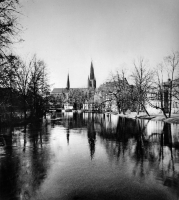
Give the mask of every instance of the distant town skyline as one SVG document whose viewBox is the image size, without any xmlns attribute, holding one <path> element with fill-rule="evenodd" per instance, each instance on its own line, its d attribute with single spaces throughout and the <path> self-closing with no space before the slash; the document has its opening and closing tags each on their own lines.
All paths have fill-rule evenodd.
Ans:
<svg viewBox="0 0 179 200">
<path fill-rule="evenodd" d="M 50 82 L 55 87 L 65 87 L 68 74 L 69 73 L 71 87 L 87 87 L 87 80 L 90 70 L 91 60 L 93 63 L 96 79 L 97 87 L 105 81 L 109 73 L 117 68 L 127 67 L 130 72 L 133 68 L 133 60 L 141 56 L 150 61 L 150 67 L 154 67 L 163 60 L 163 57 L 168 55 L 173 51 L 179 50 L 179 0 L 124 0 L 51 0 L 20 0 L 22 14 L 19 22 L 22 26 L 24 30 L 21 36 L 24 42 L 14 45 L 14 52 L 26 59 L 36 53 L 39 58 L 44 60 L 49 69 Z"/>
</svg>

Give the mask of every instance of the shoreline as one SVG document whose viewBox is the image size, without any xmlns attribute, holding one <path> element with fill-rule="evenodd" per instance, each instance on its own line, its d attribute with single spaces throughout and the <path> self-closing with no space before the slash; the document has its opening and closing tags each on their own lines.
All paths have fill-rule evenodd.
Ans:
<svg viewBox="0 0 179 200">
<path fill-rule="evenodd" d="M 27 120 L 21 119 L 18 120 L 18 119 L 10 121 L 4 121 L 0 123 L 0 129 L 3 128 L 10 127 L 14 127 L 23 126 L 27 125 L 31 123 L 37 122 L 43 119 L 42 117 L 38 117 L 40 118 L 35 118 L 33 119 L 29 118 L 25 119 Z"/>
<path fill-rule="evenodd" d="M 162 114 L 154 114 L 149 116 L 145 114 L 147 113 L 140 113 L 138 116 L 136 112 L 132 112 L 128 114 L 123 115 L 125 114 L 117 114 L 121 117 L 124 117 L 134 119 L 143 119 L 155 121 L 162 121 L 168 123 L 175 124 L 179 124 L 179 114 L 171 114 L 173 115 L 169 118 L 164 118 L 166 117 Z"/>
</svg>

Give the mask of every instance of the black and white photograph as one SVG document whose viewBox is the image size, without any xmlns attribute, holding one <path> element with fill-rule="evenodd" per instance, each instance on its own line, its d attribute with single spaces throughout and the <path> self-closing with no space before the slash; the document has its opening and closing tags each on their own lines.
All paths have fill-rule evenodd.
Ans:
<svg viewBox="0 0 179 200">
<path fill-rule="evenodd" d="M 179 0 L 0 0 L 0 200 L 179 200 Z"/>
</svg>

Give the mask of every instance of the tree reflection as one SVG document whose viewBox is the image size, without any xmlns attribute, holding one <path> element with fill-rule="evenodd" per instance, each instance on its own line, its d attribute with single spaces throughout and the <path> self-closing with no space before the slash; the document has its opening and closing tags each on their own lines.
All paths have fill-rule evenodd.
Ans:
<svg viewBox="0 0 179 200">
<path fill-rule="evenodd" d="M 0 137 L 3 141 L 4 156 L 0 157 L 0 199 L 18 199 L 19 189 L 17 183 L 18 178 L 19 176 L 18 174 L 20 166 L 19 165 L 19 159 L 16 155 L 16 150 L 15 150 L 12 148 L 13 144 L 13 136 L 12 129 L 2 129 L 1 132 L 2 130 Z M 0 146 L 0 154 L 1 152 L 2 148 Z"/>
<path fill-rule="evenodd" d="M 39 122 L 35 122 L 30 124 L 28 128 L 27 133 L 24 134 L 25 141 L 24 142 L 26 149 L 25 154 L 21 154 L 21 168 L 19 180 L 19 185 L 21 189 L 21 195 L 22 199 L 28 199 L 33 198 L 33 197 L 40 186 L 44 180 L 47 174 L 49 166 L 49 151 L 45 144 L 46 144 L 47 138 L 47 133 L 48 125 L 44 124 L 40 121 Z"/>
<path fill-rule="evenodd" d="M 165 157 L 164 157 L 163 153 L 164 155 L 163 150 L 166 146 L 170 151 L 170 156 L 168 164 L 168 167 L 167 167 L 165 172 L 166 176 L 164 180 L 164 185 L 167 186 L 174 187 L 179 186 L 179 183 L 177 182 L 176 181 L 176 174 L 178 178 L 179 177 L 179 173 L 178 175 L 175 171 L 174 161 L 173 150 L 172 132 L 171 129 L 171 124 L 167 123 L 164 123 L 163 132 L 162 130 L 161 139 L 161 152 L 163 152 L 159 155 L 163 157 L 159 159 L 163 161 Z M 172 172 L 172 177 L 171 175 Z"/>
<path fill-rule="evenodd" d="M 111 116 L 112 117 L 104 117 L 104 115 L 92 114 L 75 114 L 58 114 L 63 118 L 54 122 L 54 126 L 64 126 L 66 129 L 65 136 L 68 144 L 74 138 L 70 138 L 73 129 L 77 129 L 74 134 L 80 134 L 82 129 L 85 134 L 87 130 L 87 137 L 90 155 L 91 159 L 94 159 L 99 143 L 106 152 L 109 162 L 114 163 L 112 166 L 123 170 L 131 176 L 143 181 L 160 181 L 164 186 L 171 187 L 175 193 L 179 194 L 179 152 L 177 148 L 178 136 L 178 129 L 174 132 L 171 124 L 161 123 L 159 129 L 150 129 L 150 135 L 147 127 L 156 125 L 156 123 L 152 121 L 123 118 Z M 43 125 L 40 120 L 39 122 L 35 122 L 25 127 L 20 127 L 18 134 L 3 134 L 3 140 L 1 139 L 3 147 L 0 147 L 3 151 L 4 156 L 0 157 L 0 199 L 29 199 L 33 199 L 46 177 L 48 173 L 50 156 L 49 139 L 49 135 L 51 128 L 50 124 Z M 100 142 L 96 143 L 97 138 Z"/>
<path fill-rule="evenodd" d="M 32 198 L 39 187 L 41 185 L 47 174 L 49 165 L 49 151 L 44 144 L 48 141 L 47 132 L 48 126 L 44 126 L 41 122 L 35 122 L 30 125 L 22 127 L 16 128 L 15 134 L 3 134 L 4 142 L 3 148 L 4 153 L 4 157 L 0 157 L 0 199 L 28 199 Z M 0 154 L 2 149 L 0 146 Z"/>
<path fill-rule="evenodd" d="M 147 126 L 149 122 L 147 119 L 147 121 L 143 120 L 136 120 L 136 127 L 135 125 L 136 132 L 135 136 L 136 144 L 136 152 L 135 150 L 136 157 L 138 162 L 140 159 L 143 164 L 143 159 L 146 158 L 147 154 L 148 146 L 148 141 L 149 140 L 145 139 L 145 133 Z"/>
<path fill-rule="evenodd" d="M 149 134 L 147 128 L 150 122 L 150 126 L 156 125 L 156 123 L 145 120 L 136 120 L 125 118 L 119 118 L 116 127 L 111 120 L 113 119 L 101 117 L 88 118 L 88 136 L 90 151 L 93 152 L 96 135 L 94 135 L 96 130 L 100 137 L 101 137 L 107 153 L 111 162 L 114 161 L 119 162 L 128 160 L 131 164 L 132 170 L 131 170 L 133 175 L 147 180 L 151 174 L 151 170 L 154 170 L 156 177 L 162 181 L 164 185 L 179 189 L 179 169 L 177 172 L 175 166 L 175 162 L 179 163 L 179 153 L 177 148 L 178 140 L 176 136 L 177 132 L 173 133 L 172 132 L 171 124 L 163 123 L 157 123 L 158 127 L 150 130 L 158 130 L 158 132 L 153 132 Z M 175 143 L 173 137 L 175 137 Z M 159 127 L 159 125 L 164 127 Z"/>
</svg>

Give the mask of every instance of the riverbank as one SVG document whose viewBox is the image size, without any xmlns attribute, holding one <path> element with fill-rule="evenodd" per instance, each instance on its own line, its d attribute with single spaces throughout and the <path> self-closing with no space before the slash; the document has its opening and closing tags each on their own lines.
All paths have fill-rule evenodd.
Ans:
<svg viewBox="0 0 179 200">
<path fill-rule="evenodd" d="M 4 119 L 4 121 L 0 123 L 0 128 L 11 127 L 15 127 L 20 126 L 27 125 L 31 123 L 37 122 L 42 120 L 44 118 L 40 117 L 42 118 L 27 118 L 26 120 L 17 118 L 13 118 L 10 122 L 10 120 L 5 121 Z"/>
<path fill-rule="evenodd" d="M 149 119 L 153 121 L 163 121 L 167 123 L 172 123 L 179 124 L 179 114 L 172 114 L 171 118 L 167 118 L 167 120 L 163 114 L 149 115 L 151 116 L 146 115 L 146 113 L 142 112 L 141 112 L 138 116 L 136 112 L 130 112 L 132 113 L 128 113 L 124 115 L 125 114 L 119 114 L 119 116 L 123 117 L 137 119 L 135 118 L 142 119 Z"/>
</svg>

